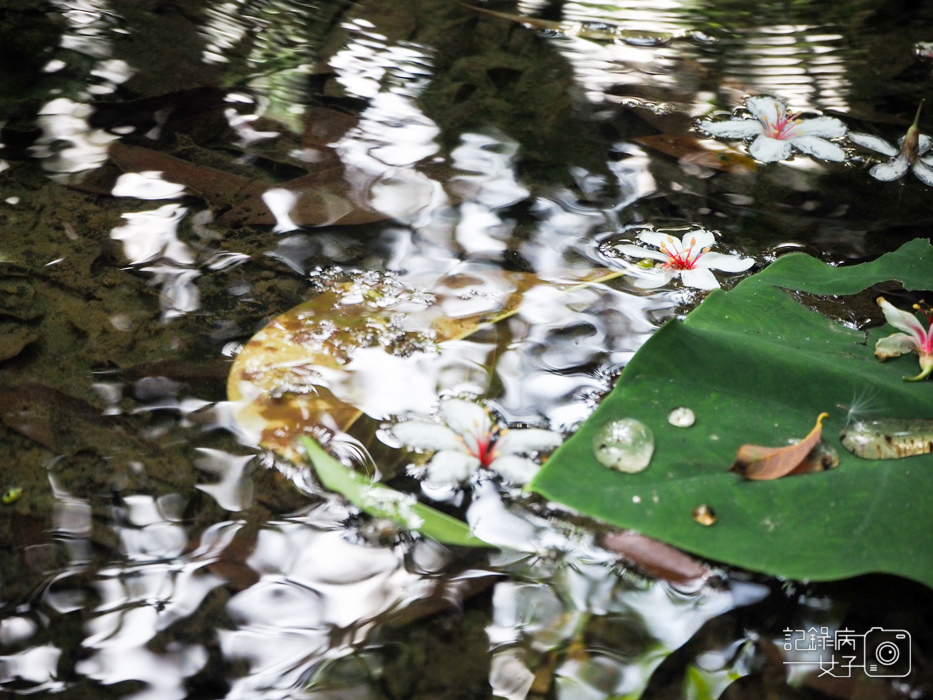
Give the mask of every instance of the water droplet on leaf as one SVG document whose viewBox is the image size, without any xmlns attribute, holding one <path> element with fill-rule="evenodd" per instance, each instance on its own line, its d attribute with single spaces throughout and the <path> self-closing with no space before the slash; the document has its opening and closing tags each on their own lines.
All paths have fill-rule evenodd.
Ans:
<svg viewBox="0 0 933 700">
<path fill-rule="evenodd" d="M 693 509 L 692 514 L 693 519 L 698 523 L 705 526 L 711 526 L 715 524 L 717 520 L 716 515 L 712 508 L 704 504 Z"/>
<path fill-rule="evenodd" d="M 635 419 L 625 418 L 611 421 L 597 430 L 593 438 L 593 448 L 596 459 L 606 467 L 627 473 L 639 473 L 648 467 L 654 450 L 654 439 L 651 431 L 645 424 Z"/>
<path fill-rule="evenodd" d="M 685 428 L 690 427 L 695 424 L 696 418 L 695 413 L 690 409 L 686 407 L 679 407 L 672 410 L 668 416 L 668 421 L 672 426 Z"/>
<path fill-rule="evenodd" d="M 866 459 L 895 459 L 933 452 L 933 419 L 882 419 L 867 421 L 856 421 L 840 432 L 841 441 L 844 447 L 855 456 Z"/>
</svg>

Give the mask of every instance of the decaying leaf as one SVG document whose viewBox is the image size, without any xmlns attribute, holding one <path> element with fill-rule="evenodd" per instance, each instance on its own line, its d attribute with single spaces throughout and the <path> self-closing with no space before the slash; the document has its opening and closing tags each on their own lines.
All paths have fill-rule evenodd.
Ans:
<svg viewBox="0 0 933 700">
<path fill-rule="evenodd" d="M 323 280 L 319 292 L 310 300 L 277 317 L 246 344 L 231 367 L 227 387 L 228 398 L 237 404 L 236 423 L 260 444 L 294 460 L 301 458 L 293 452 L 296 438 L 323 425 L 332 430 L 347 431 L 364 413 L 379 420 L 415 409 L 420 396 L 425 394 L 425 411 L 437 400 L 436 380 L 446 369 L 483 366 L 489 349 L 480 343 L 453 343 L 516 313 L 533 288 L 547 288 L 566 291 L 618 277 L 621 271 L 605 269 L 558 278 L 544 278 L 531 274 L 488 269 L 442 276 L 431 283 L 429 293 L 409 288 L 388 276 L 372 273 L 338 276 Z"/>
<path fill-rule="evenodd" d="M 821 412 L 814 427 L 806 437 L 798 443 L 776 448 L 745 444 L 739 448 L 735 462 L 731 469 L 750 480 L 769 480 L 813 470 L 812 461 L 807 458 L 819 444 L 822 436 L 822 422 L 829 414 Z M 822 457 L 817 461 L 822 462 Z"/>
<path fill-rule="evenodd" d="M 109 147 L 110 160 L 124 172 L 161 171 L 163 180 L 183 185 L 191 191 L 203 197 L 212 207 L 229 210 L 219 219 L 220 224 L 275 225 L 277 219 L 262 197 L 271 189 L 285 190 L 293 194 L 295 199 L 288 216 L 295 225 L 348 225 L 370 223 L 386 219 L 386 215 L 367 206 L 364 201 L 367 195 L 345 179 L 342 167 L 331 167 L 278 184 L 269 183 L 195 164 L 159 151 L 117 142 Z"/>
<path fill-rule="evenodd" d="M 710 570 L 700 562 L 681 551 L 660 541 L 632 531 L 610 532 L 603 536 L 601 543 L 603 547 L 619 554 L 636 565 L 650 575 L 662 578 L 676 584 L 685 584 L 707 577 Z"/>
<path fill-rule="evenodd" d="M 676 158 L 684 164 L 690 164 L 726 172 L 754 171 L 757 167 L 756 161 L 749 156 L 724 144 L 708 139 L 699 139 L 688 134 L 662 133 L 634 138 L 633 140 L 660 152 Z"/>
</svg>

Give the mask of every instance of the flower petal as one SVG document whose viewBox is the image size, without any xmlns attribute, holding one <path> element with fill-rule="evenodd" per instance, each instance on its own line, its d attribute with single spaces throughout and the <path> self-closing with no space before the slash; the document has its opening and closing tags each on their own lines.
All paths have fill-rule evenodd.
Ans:
<svg viewBox="0 0 933 700">
<path fill-rule="evenodd" d="M 893 157 L 897 155 L 898 149 L 887 141 L 878 137 L 864 133 L 856 132 L 849 132 L 847 136 L 850 141 L 857 145 L 889 157 Z"/>
<path fill-rule="evenodd" d="M 763 162 L 774 162 L 786 159 L 790 157 L 792 150 L 790 142 L 774 139 L 761 134 L 753 142 L 749 148 L 749 153 L 755 158 Z"/>
<path fill-rule="evenodd" d="M 930 149 L 933 144 L 933 140 L 929 135 L 920 134 L 918 138 L 918 153 L 921 154 L 925 153 Z"/>
<path fill-rule="evenodd" d="M 746 101 L 746 107 L 751 114 L 762 123 L 767 122 L 775 123 L 778 118 L 786 113 L 786 106 L 773 98 L 765 96 L 758 96 L 754 97 L 749 97 Z"/>
<path fill-rule="evenodd" d="M 736 255 L 729 255 L 712 252 L 705 254 L 698 259 L 695 266 L 700 269 L 704 268 L 715 269 L 730 272 L 741 272 L 746 270 L 753 266 L 756 261 L 752 258 L 747 258 Z"/>
<path fill-rule="evenodd" d="M 669 256 L 657 250 L 644 248 L 633 244 L 621 244 L 614 247 L 614 250 L 629 256 L 641 258 L 648 258 L 665 262 L 669 260 Z"/>
<path fill-rule="evenodd" d="M 527 483 L 536 475 L 540 468 L 539 465 L 530 459 L 514 455 L 503 455 L 492 462 L 489 468 L 497 473 L 506 481 L 514 484 L 523 485 Z"/>
<path fill-rule="evenodd" d="M 669 248 L 673 245 L 678 247 L 680 240 L 665 232 L 647 230 L 639 233 L 637 237 L 640 240 L 648 244 L 659 248 L 663 245 Z"/>
<path fill-rule="evenodd" d="M 805 135 L 790 139 L 791 145 L 800 152 L 825 160 L 837 162 L 841 162 L 845 160 L 845 152 L 840 146 L 815 136 Z"/>
<path fill-rule="evenodd" d="M 916 345 L 912 337 L 902 333 L 898 333 L 881 339 L 877 341 L 874 353 L 879 359 L 884 360 L 896 357 L 905 354 L 916 351 Z"/>
<path fill-rule="evenodd" d="M 459 451 L 444 451 L 437 452 L 427 465 L 426 480 L 432 484 L 443 485 L 456 484 L 465 481 L 476 471 L 480 468 L 480 460 L 473 456 Z"/>
<path fill-rule="evenodd" d="M 502 455 L 513 454 L 528 454 L 549 451 L 555 449 L 563 442 L 563 438 L 559 433 L 549 430 L 534 428 L 523 428 L 521 429 L 509 429 L 500 437 L 495 446 L 498 453 Z"/>
<path fill-rule="evenodd" d="M 898 309 L 882 297 L 878 297 L 877 302 L 883 311 L 886 321 L 894 327 L 909 334 L 919 343 L 926 335 L 926 330 L 914 314 L 909 312 Z"/>
<path fill-rule="evenodd" d="M 680 249 L 685 250 L 692 246 L 694 250 L 699 250 L 714 245 L 716 241 L 715 235 L 708 230 L 700 228 L 687 233 L 682 237 Z"/>
<path fill-rule="evenodd" d="M 812 118 L 802 119 L 798 121 L 795 127 L 795 132 L 802 136 L 807 136 L 829 138 L 835 138 L 844 136 L 847 132 L 847 128 L 843 122 L 837 118 L 825 116 L 820 116 Z"/>
<path fill-rule="evenodd" d="M 933 186 L 933 168 L 925 161 L 919 158 L 912 167 L 914 174 L 925 184 L 929 186 Z"/>
<path fill-rule="evenodd" d="M 448 399 L 441 402 L 440 415 L 445 424 L 456 433 L 465 438 L 480 438 L 490 435 L 492 424 L 488 412 L 478 403 L 461 399 Z"/>
<path fill-rule="evenodd" d="M 643 289 L 652 289 L 661 287 L 667 284 L 680 273 L 662 268 L 653 268 L 655 269 L 632 274 L 631 276 L 635 278 L 633 284 L 636 288 Z"/>
<path fill-rule="evenodd" d="M 710 270 L 703 268 L 697 268 L 690 270 L 685 270 L 681 272 L 681 278 L 684 284 L 687 286 L 705 290 L 718 289 L 720 285 Z"/>
<path fill-rule="evenodd" d="M 907 172 L 909 165 L 907 157 L 901 154 L 894 159 L 890 161 L 876 165 L 870 169 L 869 174 L 876 179 L 883 181 L 893 181 L 902 177 Z"/>
<path fill-rule="evenodd" d="M 755 119 L 737 119 L 739 120 L 717 121 L 712 121 L 706 120 L 698 122 L 697 127 L 704 132 L 712 136 L 728 139 L 738 139 L 753 138 L 763 133 L 764 128 L 761 122 Z"/>
<path fill-rule="evenodd" d="M 442 450 L 458 450 L 465 453 L 465 448 L 462 441 L 456 433 L 448 427 L 434 423 L 416 420 L 410 420 L 393 425 L 390 429 L 391 433 L 407 447 L 414 449 L 435 451 Z"/>
</svg>

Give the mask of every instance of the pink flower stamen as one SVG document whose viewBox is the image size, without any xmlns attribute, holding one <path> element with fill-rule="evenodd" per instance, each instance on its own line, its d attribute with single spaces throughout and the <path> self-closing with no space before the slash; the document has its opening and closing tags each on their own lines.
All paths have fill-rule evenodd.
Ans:
<svg viewBox="0 0 933 700">
<path fill-rule="evenodd" d="M 765 117 L 763 121 L 766 128 L 766 135 L 771 138 L 778 140 L 786 140 L 793 137 L 795 128 L 799 122 L 800 113 L 791 113 L 787 111 L 783 113 L 777 114 L 776 119 L 772 122 L 770 118 Z"/>
<path fill-rule="evenodd" d="M 464 443 L 468 453 L 477 458 L 480 462 L 481 467 L 488 469 L 492 463 L 498 456 L 498 451 L 495 446 L 500 436 L 496 429 L 492 429 L 487 433 L 475 433 L 465 436 Z"/>
<path fill-rule="evenodd" d="M 676 270 L 690 270 L 695 269 L 696 262 L 706 253 L 710 251 L 710 247 L 706 247 L 694 254 L 694 248 L 696 245 L 696 237 L 691 238 L 689 246 L 684 250 L 678 250 L 673 238 L 669 236 L 668 241 L 671 245 L 670 249 L 665 243 L 660 245 L 661 252 L 668 256 L 669 260 L 662 264 L 663 267 Z"/>
<path fill-rule="evenodd" d="M 927 331 L 924 333 L 917 332 L 922 337 L 915 337 L 915 340 L 923 353 L 929 354 L 933 353 L 933 309 L 930 308 L 925 301 L 921 300 L 918 304 L 914 304 L 913 308 L 923 314 L 927 320 Z"/>
</svg>

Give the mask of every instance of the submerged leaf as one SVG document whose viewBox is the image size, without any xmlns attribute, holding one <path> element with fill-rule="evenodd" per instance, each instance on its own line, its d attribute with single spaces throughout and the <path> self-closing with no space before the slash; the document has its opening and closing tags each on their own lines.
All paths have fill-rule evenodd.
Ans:
<svg viewBox="0 0 933 700">
<path fill-rule="evenodd" d="M 295 197 L 290 213 L 291 220 L 297 225 L 351 225 L 376 222 L 386 219 L 386 215 L 371 208 L 366 201 L 368 194 L 346 181 L 342 166 L 333 166 L 281 183 L 269 183 L 186 161 L 156 150 L 115 142 L 108 149 L 109 158 L 125 173 L 160 172 L 162 180 L 182 185 L 201 196 L 215 209 L 230 209 L 218 219 L 222 225 L 274 225 L 277 221 L 275 215 L 263 199 L 263 195 L 271 189 L 283 189 L 293 193 Z"/>
<path fill-rule="evenodd" d="M 732 470 L 750 480 L 770 480 L 780 478 L 793 473 L 804 463 L 807 456 L 818 444 L 822 435 L 822 422 L 829 414 L 822 413 L 818 416 L 815 426 L 805 438 L 797 443 L 778 448 L 766 447 L 748 444 L 742 445 L 739 449 Z"/>
<path fill-rule="evenodd" d="M 413 496 L 408 495 L 372 481 L 365 476 L 346 467 L 324 450 L 317 442 L 304 435 L 301 442 L 323 486 L 344 496 L 350 503 L 369 515 L 391 519 L 409 530 L 415 530 L 444 544 L 475 547 L 493 547 L 473 534 L 467 524 L 416 500 Z"/>
<path fill-rule="evenodd" d="M 630 531 L 624 532 L 611 532 L 604 535 L 601 541 L 602 546 L 621 555 L 649 574 L 677 584 L 686 584 L 706 577 L 710 570 L 700 562 L 679 550 L 658 540 Z"/>
<path fill-rule="evenodd" d="M 757 161 L 752 157 L 718 142 L 697 138 L 688 134 L 662 133 L 634 138 L 633 140 L 660 152 L 677 158 L 682 164 L 690 164 L 726 172 L 743 172 L 752 171 L 757 168 Z"/>
<path fill-rule="evenodd" d="M 294 442 L 312 426 L 322 425 L 345 432 L 364 414 L 381 421 L 405 413 L 428 413 L 436 403 L 441 375 L 446 368 L 479 367 L 487 354 L 480 343 L 448 343 L 466 338 L 480 329 L 516 314 L 532 289 L 546 287 L 566 291 L 616 277 L 623 272 L 602 270 L 582 276 L 548 279 L 525 273 L 486 270 L 472 274 L 449 275 L 436 280 L 430 294 L 412 289 L 387 276 L 370 273 L 322 278 L 320 291 L 312 299 L 275 318 L 243 347 L 231 368 L 227 386 L 228 399 L 236 404 L 236 424 L 258 443 L 294 461 Z"/>
</svg>

